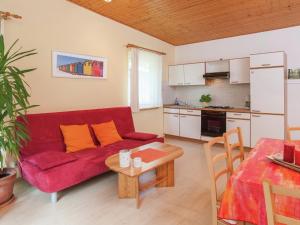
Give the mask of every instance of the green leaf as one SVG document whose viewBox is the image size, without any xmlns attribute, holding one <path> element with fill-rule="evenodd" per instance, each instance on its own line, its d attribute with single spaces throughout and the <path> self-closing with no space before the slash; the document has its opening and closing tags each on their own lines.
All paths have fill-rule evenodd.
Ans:
<svg viewBox="0 0 300 225">
<path fill-rule="evenodd" d="M 35 68 L 24 69 L 13 65 L 20 60 L 31 56 L 37 54 L 35 50 L 21 51 L 22 48 L 15 50 L 14 49 L 18 41 L 17 39 L 5 52 L 4 40 L 2 35 L 0 35 L 0 149 L 15 157 L 17 160 L 19 157 L 19 149 L 23 147 L 30 138 L 27 131 L 27 123 L 26 114 L 27 110 L 36 106 L 29 103 L 30 94 L 28 90 L 29 86 L 24 79 L 24 75 L 35 70 Z M 1 151 L 0 154 L 0 168 L 3 168 L 5 159 Z"/>
</svg>

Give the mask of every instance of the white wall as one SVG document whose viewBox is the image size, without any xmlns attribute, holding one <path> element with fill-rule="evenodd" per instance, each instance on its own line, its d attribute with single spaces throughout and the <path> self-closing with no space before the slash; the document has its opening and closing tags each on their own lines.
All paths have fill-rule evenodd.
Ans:
<svg viewBox="0 0 300 225">
<path fill-rule="evenodd" d="M 155 38 L 109 19 L 65 0 L 0 0 L 0 9 L 21 15 L 24 19 L 18 20 L 6 20 L 5 25 L 5 40 L 8 45 L 18 38 L 20 39 L 19 46 L 23 46 L 24 50 L 37 48 L 38 54 L 21 62 L 20 66 L 25 68 L 36 67 L 36 71 L 26 75 L 27 82 L 31 87 L 31 94 L 30 103 L 40 105 L 30 112 L 45 112 L 110 107 L 127 105 L 127 50 L 126 45 L 129 43 L 168 53 L 164 58 L 164 74 L 166 74 L 168 64 L 172 64 L 174 59 L 174 46 L 166 43 Z M 53 50 L 58 50 L 72 53 L 108 57 L 108 76 L 106 80 L 56 78 L 52 76 L 51 54 Z M 163 126 L 162 108 L 150 110 L 145 110 L 133 114 L 136 130 L 162 134 Z"/>
<path fill-rule="evenodd" d="M 276 51 L 285 51 L 288 56 L 288 67 L 300 67 L 300 62 L 299 58 L 300 54 L 300 26 L 253 34 L 234 37 L 198 43 L 179 46 L 175 47 L 175 63 L 183 63 L 210 60 L 215 60 L 221 58 L 235 58 L 248 56 L 253 53 Z"/>
<path fill-rule="evenodd" d="M 300 68 L 300 26 L 298 26 L 289 28 L 253 34 L 234 37 L 210 41 L 186 45 L 175 47 L 175 63 L 184 63 L 211 60 L 215 60 L 221 58 L 233 58 L 249 56 L 250 54 L 255 53 L 278 51 L 285 51 L 287 54 L 287 62 L 288 68 Z M 298 100 L 300 92 L 300 84 L 288 84 L 288 115 L 289 125 L 300 125 L 300 101 Z"/>
</svg>

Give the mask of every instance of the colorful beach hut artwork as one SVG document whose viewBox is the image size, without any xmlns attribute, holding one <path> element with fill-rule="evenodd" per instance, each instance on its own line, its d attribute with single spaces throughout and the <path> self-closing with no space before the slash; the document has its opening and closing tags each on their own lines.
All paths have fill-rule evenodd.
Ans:
<svg viewBox="0 0 300 225">
<path fill-rule="evenodd" d="M 78 55 L 60 52 L 53 52 L 53 75 L 56 77 L 80 78 L 92 78 L 105 79 L 106 77 L 107 59 L 102 57 L 97 57 L 82 55 Z"/>
</svg>

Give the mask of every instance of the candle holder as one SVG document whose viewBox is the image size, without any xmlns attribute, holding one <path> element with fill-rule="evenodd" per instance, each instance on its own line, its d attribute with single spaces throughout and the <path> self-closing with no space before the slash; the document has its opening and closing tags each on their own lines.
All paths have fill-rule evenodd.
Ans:
<svg viewBox="0 0 300 225">
<path fill-rule="evenodd" d="M 284 145 L 284 149 L 283 160 L 286 162 L 290 163 L 294 163 L 295 153 L 295 145 L 289 143 L 285 143 Z M 300 147 L 299 150 L 300 152 Z"/>
<path fill-rule="evenodd" d="M 300 146 L 296 146 L 295 149 L 295 154 L 294 152 L 295 158 L 295 164 L 298 166 L 300 166 Z"/>
</svg>

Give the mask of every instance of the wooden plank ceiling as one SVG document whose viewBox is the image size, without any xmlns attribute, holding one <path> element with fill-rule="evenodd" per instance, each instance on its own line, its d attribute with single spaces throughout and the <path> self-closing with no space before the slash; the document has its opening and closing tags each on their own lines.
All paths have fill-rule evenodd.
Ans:
<svg viewBox="0 0 300 225">
<path fill-rule="evenodd" d="M 68 0 L 104 16 L 148 34 L 174 45 L 180 45 L 235 36 L 300 25 L 300 0 L 112 0 L 111 4 L 102 0 Z"/>
</svg>

